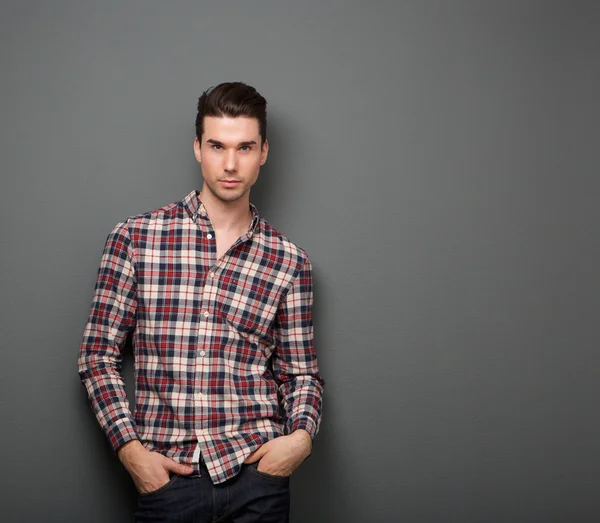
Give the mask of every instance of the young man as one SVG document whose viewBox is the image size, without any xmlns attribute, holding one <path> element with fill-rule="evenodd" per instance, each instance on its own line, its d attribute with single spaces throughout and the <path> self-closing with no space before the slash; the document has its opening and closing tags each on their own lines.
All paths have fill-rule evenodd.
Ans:
<svg viewBox="0 0 600 523">
<path fill-rule="evenodd" d="M 250 190 L 267 158 L 266 101 L 253 87 L 237 82 L 221 84 L 205 92 L 199 99 L 194 150 L 204 180 L 202 191 L 192 191 L 180 201 L 121 221 L 113 228 L 106 241 L 78 361 L 79 374 L 96 417 L 139 492 L 136 521 L 195 522 L 228 521 L 236 523 L 289 521 L 289 476 L 311 453 L 312 441 L 320 426 L 323 385 L 313 344 L 312 307 L 312 268 L 305 252 L 268 224 L 249 200 Z M 130 412 L 121 375 L 122 347 L 131 331 L 135 364 L 135 411 Z"/>
</svg>

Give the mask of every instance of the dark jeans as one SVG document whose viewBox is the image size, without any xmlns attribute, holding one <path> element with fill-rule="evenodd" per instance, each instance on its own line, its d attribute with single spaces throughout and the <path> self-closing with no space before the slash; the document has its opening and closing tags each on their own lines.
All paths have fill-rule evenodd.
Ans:
<svg viewBox="0 0 600 523">
<path fill-rule="evenodd" d="M 249 465 L 243 465 L 239 475 L 221 484 L 213 485 L 206 469 L 200 468 L 199 473 L 188 476 L 173 475 L 167 484 L 152 492 L 138 495 L 138 509 L 135 515 L 135 523 L 152 522 L 179 523 L 288 523 L 290 503 L 289 478 L 269 475 L 257 470 L 257 463 Z"/>
</svg>

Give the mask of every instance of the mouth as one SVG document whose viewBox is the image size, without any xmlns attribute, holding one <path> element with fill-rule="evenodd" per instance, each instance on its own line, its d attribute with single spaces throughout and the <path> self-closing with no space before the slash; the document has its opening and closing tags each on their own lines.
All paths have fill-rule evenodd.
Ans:
<svg viewBox="0 0 600 523">
<path fill-rule="evenodd" d="M 236 180 L 220 180 L 220 183 L 226 187 L 233 187 L 237 185 L 242 182 Z"/>
</svg>

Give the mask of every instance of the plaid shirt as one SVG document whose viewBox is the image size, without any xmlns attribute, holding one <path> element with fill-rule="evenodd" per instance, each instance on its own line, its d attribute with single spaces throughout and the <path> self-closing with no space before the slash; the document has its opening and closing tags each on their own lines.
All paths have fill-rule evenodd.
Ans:
<svg viewBox="0 0 600 523">
<path fill-rule="evenodd" d="M 253 218 L 250 227 L 221 258 L 217 261 L 215 232 L 195 189 L 179 202 L 119 222 L 108 235 L 100 263 L 90 313 L 79 352 L 78 370 L 91 406 L 114 451 L 128 441 L 137 439 L 149 450 L 159 452 L 181 463 L 196 466 L 202 458 L 215 485 L 237 475 L 246 456 L 270 439 L 304 428 L 313 438 L 320 426 L 323 385 L 313 344 L 311 264 L 305 252 L 269 225 L 250 203 Z M 122 348 L 130 331 L 135 361 L 135 410 L 131 415 L 121 374 Z"/>
</svg>

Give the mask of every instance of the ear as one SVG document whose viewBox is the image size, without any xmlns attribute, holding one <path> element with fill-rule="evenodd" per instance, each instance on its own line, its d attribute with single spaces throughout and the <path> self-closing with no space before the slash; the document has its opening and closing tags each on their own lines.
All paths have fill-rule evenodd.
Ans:
<svg viewBox="0 0 600 523">
<path fill-rule="evenodd" d="M 265 140 L 261 150 L 261 154 L 260 165 L 262 166 L 266 162 L 268 154 L 269 146 L 268 140 Z"/>
<path fill-rule="evenodd" d="M 196 137 L 194 140 L 193 147 L 195 156 L 198 162 L 201 163 L 201 152 L 200 143 Z"/>
</svg>

